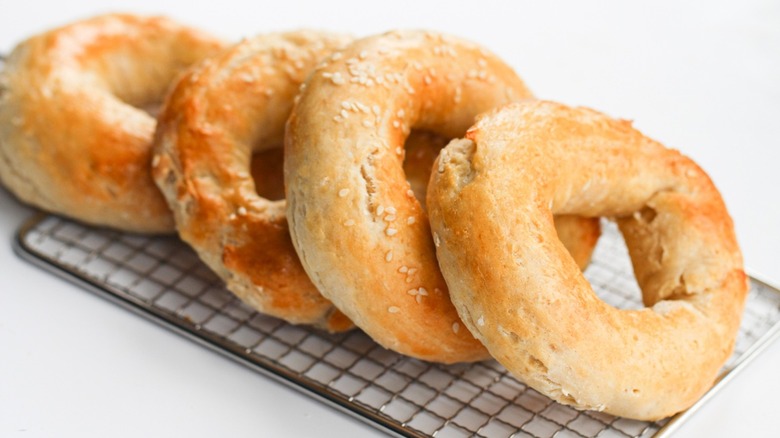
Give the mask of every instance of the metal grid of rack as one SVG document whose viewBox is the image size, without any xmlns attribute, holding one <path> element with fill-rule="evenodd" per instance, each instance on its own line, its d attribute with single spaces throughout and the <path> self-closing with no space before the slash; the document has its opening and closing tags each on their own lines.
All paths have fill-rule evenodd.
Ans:
<svg viewBox="0 0 780 438">
<path fill-rule="evenodd" d="M 291 325 L 253 311 L 231 295 L 185 244 L 175 238 L 147 237 L 88 227 L 56 216 L 41 216 L 30 221 L 19 231 L 16 248 L 19 254 L 31 261 L 185 335 L 229 357 L 307 393 L 398 436 L 571 437 L 645 437 L 670 433 L 686 414 L 665 421 L 653 423 L 624 419 L 598 412 L 578 411 L 554 402 L 513 378 L 495 361 L 447 366 L 407 358 L 382 348 L 358 331 L 333 335 L 307 327 Z M 635 283 L 625 246 L 614 225 L 604 221 L 604 232 L 586 274 L 600 298 L 619 308 L 639 308 L 641 295 Z M 723 371 L 722 382 L 739 370 L 780 332 L 780 292 L 754 279 L 735 351 Z"/>
</svg>

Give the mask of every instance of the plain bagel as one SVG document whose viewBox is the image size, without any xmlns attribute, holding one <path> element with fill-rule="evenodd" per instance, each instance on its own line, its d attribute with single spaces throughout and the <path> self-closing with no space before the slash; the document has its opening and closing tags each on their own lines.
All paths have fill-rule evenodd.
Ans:
<svg viewBox="0 0 780 438">
<path fill-rule="evenodd" d="M 144 17 L 129 15 L 105 15 L 67 25 L 30 38 L 13 49 L 0 76 L 0 180 L 20 199 L 43 209 L 93 224 L 137 232 L 170 232 L 174 229 L 172 215 L 150 176 L 151 144 L 156 120 L 141 108 L 152 108 L 161 102 L 170 83 L 186 67 L 224 48 L 225 44 L 211 36 L 161 17 Z"/>
<path fill-rule="evenodd" d="M 705 173 L 688 158 L 653 141 L 632 128 L 630 122 L 612 119 L 595 111 L 547 102 L 526 102 L 508 106 L 481 117 L 462 140 L 454 140 L 441 153 L 427 194 L 431 225 L 439 243 L 437 253 L 453 301 L 467 327 L 513 375 L 555 400 L 582 409 L 597 410 L 646 421 L 666 417 L 689 407 L 710 387 L 733 348 L 748 287 L 733 226 L 720 194 Z M 600 300 L 554 233 L 552 214 L 573 214 L 591 217 L 615 217 L 627 244 L 646 309 L 618 310 Z"/>
<path fill-rule="evenodd" d="M 477 114 L 506 103 L 531 97 L 531 93 L 512 69 L 484 48 L 460 39 L 432 32 L 405 31 L 387 33 L 358 40 L 323 63 L 306 83 L 288 123 L 285 141 L 285 184 L 291 235 L 302 264 L 320 291 L 379 344 L 411 357 L 447 363 L 487 359 L 486 349 L 464 329 L 451 302 L 437 263 L 427 218 L 403 172 L 404 142 L 412 129 L 421 129 L 449 138 L 463 134 Z M 598 225 L 594 221 L 577 219 L 566 224 L 578 228 L 572 246 L 585 246 L 584 264 L 598 236 Z"/>
</svg>

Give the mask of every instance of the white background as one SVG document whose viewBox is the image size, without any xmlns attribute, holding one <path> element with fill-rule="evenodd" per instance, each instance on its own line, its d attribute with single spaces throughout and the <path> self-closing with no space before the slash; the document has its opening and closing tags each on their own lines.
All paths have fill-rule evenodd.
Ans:
<svg viewBox="0 0 780 438">
<path fill-rule="evenodd" d="M 711 174 L 731 209 L 750 273 L 780 285 L 780 176 L 780 2 L 775 0 L 728 2 L 647 2 L 645 7 L 626 2 L 506 2 L 434 3 L 420 1 L 366 2 L 333 0 L 303 3 L 287 2 L 183 1 L 5 1 L 0 8 L 0 52 L 6 52 L 28 35 L 71 20 L 113 10 L 165 14 L 232 39 L 273 30 L 313 27 L 365 35 L 395 28 L 431 28 L 467 37 L 492 49 L 514 67 L 539 97 L 588 106 L 634 121 L 643 132 L 693 157 Z M 19 260 L 9 249 L 15 228 L 32 212 L 0 188 L 0 436 L 382 436 L 379 432 L 186 340 Z M 769 436 L 777 433 L 777 395 L 780 391 L 780 346 L 778 342 L 683 427 L 678 436 Z"/>
</svg>

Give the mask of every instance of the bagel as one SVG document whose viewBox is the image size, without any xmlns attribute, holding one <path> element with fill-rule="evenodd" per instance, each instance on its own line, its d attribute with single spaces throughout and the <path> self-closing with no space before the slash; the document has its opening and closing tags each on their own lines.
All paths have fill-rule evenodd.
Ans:
<svg viewBox="0 0 780 438">
<path fill-rule="evenodd" d="M 357 41 L 331 57 L 307 81 L 287 124 L 284 168 L 287 214 L 293 243 L 305 269 L 318 289 L 355 323 L 382 346 L 415 358 L 448 363 L 487 359 L 487 351 L 461 325 L 438 268 L 426 214 L 407 181 L 402 168 L 404 141 L 412 129 L 421 129 L 449 138 L 463 134 L 478 113 L 511 101 L 532 96 L 513 70 L 488 51 L 470 42 L 430 32 L 404 31 L 368 37 Z M 597 222 L 577 220 L 567 225 L 579 228 L 573 246 L 585 245 L 589 254 L 598 235 Z"/>
<path fill-rule="evenodd" d="M 211 36 L 161 17 L 145 17 L 129 15 L 105 15 L 70 24 L 35 36 L 18 45 L 11 53 L 0 75 L 0 180 L 21 200 L 43 209 L 89 223 L 134 232 L 160 233 L 173 231 L 173 219 L 149 172 L 155 119 L 141 108 L 152 108 L 161 102 L 170 82 L 186 67 L 224 48 L 224 44 Z"/>
<path fill-rule="evenodd" d="M 346 36 L 317 32 L 301 31 L 264 35 L 246 40 L 190 70 L 178 81 L 159 114 L 152 165 L 154 178 L 173 212 L 180 237 L 196 250 L 202 260 L 227 283 L 227 288 L 252 307 L 264 313 L 298 324 L 313 324 L 331 331 L 347 330 L 353 324 L 321 296 L 303 271 L 290 241 L 283 200 L 273 201 L 259 196 L 251 173 L 253 153 L 281 147 L 284 125 L 300 85 L 321 58 L 350 41 Z"/>
<path fill-rule="evenodd" d="M 748 287 L 732 223 L 721 196 L 707 175 L 692 160 L 640 134 L 628 121 L 612 119 L 596 111 L 548 102 L 526 102 L 514 104 L 480 117 L 462 140 L 453 140 L 439 156 L 427 195 L 431 226 L 438 240 L 437 255 L 454 303 L 466 326 L 514 376 L 560 403 L 636 419 L 657 420 L 687 408 L 705 393 L 732 352 Z M 553 214 L 571 214 L 592 217 L 605 216 L 615 218 L 626 242 L 646 308 L 621 311 L 600 300 L 556 237 L 552 224 Z"/>
</svg>

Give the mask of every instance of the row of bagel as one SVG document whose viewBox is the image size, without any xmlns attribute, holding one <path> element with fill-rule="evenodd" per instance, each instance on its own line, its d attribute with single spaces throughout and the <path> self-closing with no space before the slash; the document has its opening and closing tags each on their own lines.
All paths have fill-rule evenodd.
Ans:
<svg viewBox="0 0 780 438">
<path fill-rule="evenodd" d="M 23 202 L 94 225 L 137 233 L 178 233 L 239 298 L 257 310 L 296 324 L 311 324 L 331 332 L 360 328 L 384 347 L 423 360 L 448 363 L 496 359 L 522 381 L 561 403 L 638 419 L 660 419 L 687 408 L 709 388 L 733 349 L 748 286 L 732 223 L 722 199 L 709 177 L 691 159 L 646 137 L 626 122 L 595 111 L 536 99 L 512 68 L 484 47 L 456 37 L 428 31 L 396 31 L 360 38 L 320 31 L 297 31 L 262 35 L 231 44 L 166 18 L 111 14 L 76 22 L 32 37 L 16 46 L 0 72 L 0 180 Z M 599 236 L 599 216 L 615 219 L 626 241 L 646 308 L 618 310 L 599 300 L 582 274 Z"/>
</svg>

